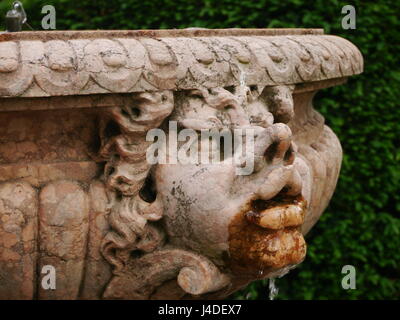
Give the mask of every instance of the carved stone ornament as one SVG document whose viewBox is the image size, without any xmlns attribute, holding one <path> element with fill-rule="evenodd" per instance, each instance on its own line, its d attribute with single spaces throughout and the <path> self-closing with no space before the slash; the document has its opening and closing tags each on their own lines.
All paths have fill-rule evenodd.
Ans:
<svg viewBox="0 0 400 320">
<path fill-rule="evenodd" d="M 344 83 L 348 77 L 363 72 L 363 59 L 358 49 L 347 40 L 325 34 L 319 29 L 188 29 L 151 31 L 25 32 L 0 34 L 0 299 L 178 299 L 223 298 L 255 280 L 279 276 L 302 262 L 306 255 L 305 235 L 317 221 L 331 198 L 338 178 L 342 156 L 340 143 L 321 115 L 313 109 L 312 100 L 317 90 Z M 161 128 L 168 139 L 174 134 L 168 125 L 172 120 L 178 124 L 178 132 L 190 128 L 197 132 L 209 129 L 233 130 L 246 128 L 254 130 L 254 171 L 247 175 L 237 175 L 237 164 L 230 162 L 216 164 L 148 163 L 147 154 L 152 142 L 146 137 L 151 129 Z M 42 283 L 48 267 L 55 270 L 56 287 L 50 289 Z"/>
</svg>

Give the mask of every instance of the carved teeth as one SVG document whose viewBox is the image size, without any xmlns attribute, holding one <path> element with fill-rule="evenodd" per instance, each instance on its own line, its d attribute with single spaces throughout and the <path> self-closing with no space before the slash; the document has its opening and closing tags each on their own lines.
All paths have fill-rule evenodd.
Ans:
<svg viewBox="0 0 400 320">
<path fill-rule="evenodd" d="M 273 208 L 265 210 L 261 213 L 261 217 L 259 223 L 259 225 L 265 228 L 268 228 L 276 230 L 286 227 L 301 225 L 303 222 L 303 211 L 301 207 L 297 205 L 287 205 L 289 206 L 278 208 Z"/>
<path fill-rule="evenodd" d="M 274 239 L 270 240 L 266 247 L 261 259 L 265 264 L 273 267 L 274 268 L 280 268 L 285 266 L 289 264 L 296 264 L 303 260 L 305 256 L 306 252 L 306 246 L 305 241 L 303 237 L 299 231 L 289 232 L 283 230 L 281 231 L 277 231 L 277 235 Z"/>
<path fill-rule="evenodd" d="M 264 228 L 275 230 L 282 229 L 286 227 L 292 227 L 301 225 L 304 221 L 305 209 L 305 203 L 306 202 L 302 201 L 296 204 L 290 204 L 269 208 L 262 211 L 258 213 L 251 211 L 246 214 L 247 219 L 256 224 Z"/>
<path fill-rule="evenodd" d="M 280 243 L 279 239 L 275 238 L 274 238 L 268 242 L 266 249 L 269 252 L 277 252 L 280 248 Z"/>
</svg>

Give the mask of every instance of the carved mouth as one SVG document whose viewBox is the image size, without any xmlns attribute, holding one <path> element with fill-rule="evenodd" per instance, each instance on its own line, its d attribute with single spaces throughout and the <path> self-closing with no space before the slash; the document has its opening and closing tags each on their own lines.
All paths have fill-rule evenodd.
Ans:
<svg viewBox="0 0 400 320">
<path fill-rule="evenodd" d="M 281 193 L 269 200 L 254 199 L 250 202 L 249 206 L 244 213 L 238 214 L 234 221 L 230 227 L 230 249 L 231 257 L 235 262 L 238 267 L 237 271 L 241 273 L 246 269 L 246 273 L 251 272 L 253 277 L 263 277 L 268 276 L 268 273 L 283 267 L 300 263 L 305 258 L 306 248 L 305 241 L 300 231 L 300 227 L 303 223 L 306 210 L 306 202 L 301 195 L 293 196 L 289 196 Z"/>
<path fill-rule="evenodd" d="M 306 202 L 301 195 L 295 196 L 288 196 L 281 194 L 279 194 L 272 199 L 268 200 L 255 199 L 250 203 L 251 210 L 245 213 L 246 218 L 251 222 L 264 228 L 274 230 L 279 230 L 292 227 L 300 226 L 304 221 L 306 206 Z"/>
</svg>

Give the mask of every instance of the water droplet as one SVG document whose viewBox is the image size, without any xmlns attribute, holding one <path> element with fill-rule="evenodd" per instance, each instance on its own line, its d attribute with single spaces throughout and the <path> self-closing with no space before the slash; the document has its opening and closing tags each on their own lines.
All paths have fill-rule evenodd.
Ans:
<svg viewBox="0 0 400 320">
<path fill-rule="evenodd" d="M 270 300 L 274 300 L 277 297 L 279 290 L 276 285 L 275 282 L 275 278 L 270 278 L 269 281 L 269 298 Z"/>
</svg>

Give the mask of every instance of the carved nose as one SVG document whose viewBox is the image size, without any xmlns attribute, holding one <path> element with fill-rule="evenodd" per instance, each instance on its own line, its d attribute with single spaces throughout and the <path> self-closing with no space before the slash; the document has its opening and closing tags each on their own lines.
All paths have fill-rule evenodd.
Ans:
<svg viewBox="0 0 400 320">
<path fill-rule="evenodd" d="M 292 134 L 290 128 L 286 125 L 282 123 L 278 123 L 266 128 L 261 128 L 256 131 L 255 147 L 254 151 L 255 155 L 256 168 L 261 169 L 265 165 L 276 165 L 280 164 L 285 165 L 291 165 L 294 161 L 294 149 L 292 143 Z"/>
</svg>

